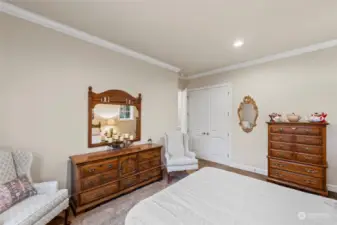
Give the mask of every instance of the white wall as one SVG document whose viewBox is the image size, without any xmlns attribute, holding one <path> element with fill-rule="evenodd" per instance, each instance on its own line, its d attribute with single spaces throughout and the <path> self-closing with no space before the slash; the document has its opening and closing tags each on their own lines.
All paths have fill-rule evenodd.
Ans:
<svg viewBox="0 0 337 225">
<path fill-rule="evenodd" d="M 188 84 L 188 88 L 193 88 L 226 82 L 231 82 L 233 85 L 233 97 L 232 146 L 232 158 L 234 163 L 242 164 L 263 169 L 267 169 L 267 126 L 265 122 L 269 120 L 268 114 L 272 112 L 289 113 L 294 112 L 304 116 L 315 112 L 328 111 L 328 119 L 331 123 L 328 128 L 327 147 L 327 153 L 329 166 L 328 173 L 328 184 L 337 185 L 337 99 L 337 48 L 329 49 L 262 65 L 221 74 L 190 80 Z M 238 124 L 237 108 L 245 95 L 251 95 L 255 100 L 259 109 L 259 117 L 257 123 L 257 127 L 250 133 L 246 133 L 242 131 Z"/>
<path fill-rule="evenodd" d="M 177 75 L 162 69 L 64 35 L 55 31 L 0 13 L 1 43 L 5 46 L 1 46 L 0 52 L 6 59 L 1 61 L 6 65 L 1 65 L 0 80 L 1 104 L 0 145 L 11 146 L 33 151 L 36 158 L 33 169 L 33 177 L 36 181 L 43 180 L 59 180 L 63 187 L 66 181 L 67 161 L 69 156 L 97 150 L 87 148 L 87 98 L 88 86 L 92 85 L 94 92 L 101 92 L 110 89 L 119 89 L 124 90 L 135 96 L 139 93 L 143 94 L 142 117 L 142 139 L 147 140 L 150 136 L 155 141 L 159 141 L 165 131 L 176 129 L 177 123 L 177 98 L 178 82 Z"/>
</svg>

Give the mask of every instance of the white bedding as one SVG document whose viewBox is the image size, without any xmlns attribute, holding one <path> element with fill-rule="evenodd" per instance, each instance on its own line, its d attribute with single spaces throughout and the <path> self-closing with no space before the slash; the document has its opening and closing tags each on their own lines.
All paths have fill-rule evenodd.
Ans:
<svg viewBox="0 0 337 225">
<path fill-rule="evenodd" d="M 199 171 L 190 175 L 184 179 L 152 196 L 140 202 L 130 210 L 126 218 L 125 225 L 315 225 L 337 225 L 337 208 L 332 207 L 337 201 L 273 184 L 251 178 L 222 170 L 211 168 L 204 168 Z"/>
</svg>

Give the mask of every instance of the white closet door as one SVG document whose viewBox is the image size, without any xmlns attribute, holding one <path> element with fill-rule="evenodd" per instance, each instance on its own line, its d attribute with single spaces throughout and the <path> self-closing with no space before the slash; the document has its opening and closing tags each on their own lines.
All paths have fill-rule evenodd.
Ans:
<svg viewBox="0 0 337 225">
<path fill-rule="evenodd" d="M 206 137 L 205 133 L 209 130 L 209 94 L 208 90 L 197 90 L 195 91 L 190 91 L 188 94 L 188 133 L 190 137 L 190 146 L 191 150 L 195 152 L 199 158 L 203 158 L 207 154 L 205 151 L 205 141 Z"/>
<path fill-rule="evenodd" d="M 218 87 L 209 89 L 210 95 L 210 107 L 209 109 L 210 113 L 209 131 L 207 134 L 208 137 L 207 142 L 207 147 L 209 154 L 210 160 L 224 164 L 229 164 L 229 129 L 230 123 L 229 118 L 230 108 L 231 110 L 229 95 L 229 90 L 227 86 Z"/>
</svg>

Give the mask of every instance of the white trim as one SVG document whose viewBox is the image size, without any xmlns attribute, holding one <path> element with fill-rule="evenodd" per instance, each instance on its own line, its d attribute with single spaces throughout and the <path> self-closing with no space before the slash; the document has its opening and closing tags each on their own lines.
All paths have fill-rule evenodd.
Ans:
<svg viewBox="0 0 337 225">
<path fill-rule="evenodd" d="M 232 92 L 232 83 L 228 82 L 226 82 L 224 83 L 212 85 L 209 85 L 196 88 L 187 88 L 187 92 L 194 91 L 202 90 L 204 89 L 208 89 L 222 87 L 226 86 L 229 87 L 231 94 Z"/>
<path fill-rule="evenodd" d="M 337 185 L 327 184 L 327 186 L 328 190 L 333 192 L 337 193 Z"/>
<path fill-rule="evenodd" d="M 267 169 L 263 169 L 247 165 L 244 164 L 232 163 L 230 166 L 235 168 L 251 172 L 263 175 L 268 176 L 268 171 Z M 327 184 L 327 189 L 330 191 L 337 193 L 337 185 Z"/>
<path fill-rule="evenodd" d="M 46 27 L 73 37 L 104 48 L 126 55 L 146 62 L 174 72 L 179 73 L 180 69 L 171 65 L 156 59 L 143 54 L 137 52 L 127 48 L 102 39 L 98 37 L 76 29 L 61 23 L 55 21 L 34 13 L 8 3 L 3 2 L 0 0 L 0 11 L 8 14 L 12 16 L 20 18 L 39 25 Z"/>
<path fill-rule="evenodd" d="M 188 80 L 206 76 L 208 76 L 221 73 L 240 69 L 245 68 L 270 62 L 278 60 L 292 57 L 312 52 L 329 48 L 336 47 L 337 45 L 337 38 L 332 40 L 315 44 L 300 48 L 295 49 L 272 55 L 270 55 L 257 59 L 235 64 L 220 68 L 188 76 L 184 79 L 188 79 Z"/>
<path fill-rule="evenodd" d="M 267 170 L 251 166 L 242 164 L 235 163 L 233 162 L 230 166 L 235 168 L 247 171 L 252 172 L 263 175 L 267 176 L 268 174 Z"/>
</svg>

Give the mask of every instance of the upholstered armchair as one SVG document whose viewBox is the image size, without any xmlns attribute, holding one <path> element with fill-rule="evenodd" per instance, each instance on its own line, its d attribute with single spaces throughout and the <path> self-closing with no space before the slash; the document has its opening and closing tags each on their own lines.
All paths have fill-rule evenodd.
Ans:
<svg viewBox="0 0 337 225">
<path fill-rule="evenodd" d="M 34 183 L 33 184 L 38 194 L 28 198 L 14 205 L 10 208 L 0 214 L 0 225 L 45 225 L 58 215 L 65 210 L 65 224 L 68 224 L 69 202 L 67 189 L 58 190 L 58 184 L 55 180 L 50 182 Z M 23 151 L 16 151 L 11 152 L 14 164 L 16 175 L 17 176 L 27 175 L 28 179 L 32 181 L 30 172 L 33 159 L 32 153 Z M 0 174 L 0 176 L 7 178 L 5 173 L 12 173 L 10 166 L 6 166 L 5 168 L 1 168 L 4 173 Z M 2 164 L 3 164 L 10 160 L 6 159 L 6 161 L 2 160 Z M 12 163 L 6 163 L 10 165 Z M 6 154 L 1 154 L 1 156 Z"/>
<path fill-rule="evenodd" d="M 183 133 L 179 131 L 175 131 L 173 132 L 165 134 L 165 154 L 167 174 L 168 182 L 172 181 L 171 180 L 171 173 L 176 171 L 197 170 L 198 168 L 198 161 L 194 152 L 189 151 L 188 143 L 189 143 L 188 135 Z"/>
</svg>

